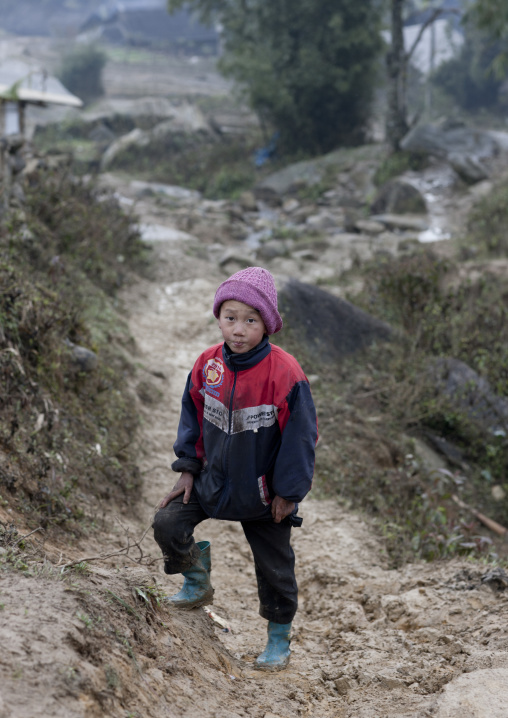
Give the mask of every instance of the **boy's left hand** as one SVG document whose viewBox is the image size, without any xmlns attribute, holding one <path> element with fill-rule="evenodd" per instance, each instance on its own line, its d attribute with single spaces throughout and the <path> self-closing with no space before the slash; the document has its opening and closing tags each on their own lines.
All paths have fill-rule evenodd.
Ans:
<svg viewBox="0 0 508 718">
<path fill-rule="evenodd" d="M 275 496 L 272 502 L 271 509 L 272 516 L 275 522 L 279 523 L 285 518 L 292 513 L 295 508 L 295 503 L 287 500 L 279 496 Z"/>
</svg>

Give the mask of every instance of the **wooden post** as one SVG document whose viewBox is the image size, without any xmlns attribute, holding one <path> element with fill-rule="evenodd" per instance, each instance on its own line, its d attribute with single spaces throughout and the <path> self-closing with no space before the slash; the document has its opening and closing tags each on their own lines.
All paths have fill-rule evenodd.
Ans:
<svg viewBox="0 0 508 718">
<path fill-rule="evenodd" d="M 25 112 L 26 102 L 18 102 L 18 113 L 19 131 L 24 138 L 25 134 Z"/>
</svg>

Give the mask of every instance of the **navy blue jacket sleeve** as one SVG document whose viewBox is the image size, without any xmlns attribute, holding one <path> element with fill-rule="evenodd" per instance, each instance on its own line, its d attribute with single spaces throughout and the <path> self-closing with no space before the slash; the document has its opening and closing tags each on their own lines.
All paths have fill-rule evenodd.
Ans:
<svg viewBox="0 0 508 718">
<path fill-rule="evenodd" d="M 317 416 L 308 381 L 299 381 L 292 388 L 287 398 L 287 410 L 290 416 L 282 430 L 281 444 L 274 469 L 273 482 L 273 489 L 276 494 L 289 501 L 300 502 L 311 488 L 315 459 L 315 447 L 317 439 Z"/>
<path fill-rule="evenodd" d="M 201 443 L 202 423 L 199 416 L 197 408 L 191 395 L 192 384 L 190 372 L 188 377 L 182 400 L 181 412 L 176 441 L 173 447 L 176 455 L 178 458 L 172 465 L 172 469 L 177 472 L 188 471 L 194 475 L 200 474 L 202 467 L 202 460 L 198 455 L 197 447 Z"/>
</svg>

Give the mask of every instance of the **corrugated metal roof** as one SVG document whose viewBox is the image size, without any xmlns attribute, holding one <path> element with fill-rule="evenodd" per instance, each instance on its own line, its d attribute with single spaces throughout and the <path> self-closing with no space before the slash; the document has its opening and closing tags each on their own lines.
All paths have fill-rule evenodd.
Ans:
<svg viewBox="0 0 508 718">
<path fill-rule="evenodd" d="M 42 69 L 19 60 L 7 60 L 0 64 L 0 99 L 15 101 L 24 101 L 30 103 L 38 103 L 61 105 L 73 107 L 82 107 L 83 103 L 79 98 L 68 91 L 57 78 L 48 74 Z"/>
</svg>

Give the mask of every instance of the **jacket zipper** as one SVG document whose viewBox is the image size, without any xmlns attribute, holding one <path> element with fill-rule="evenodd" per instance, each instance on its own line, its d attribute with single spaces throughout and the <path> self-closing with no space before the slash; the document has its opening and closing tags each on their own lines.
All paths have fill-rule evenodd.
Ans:
<svg viewBox="0 0 508 718">
<path fill-rule="evenodd" d="M 223 491 L 212 517 L 212 518 L 216 518 L 225 499 L 229 485 L 227 466 L 228 444 L 229 446 L 232 427 L 232 413 L 233 401 L 237 380 L 238 371 L 234 369 L 234 380 L 230 395 L 229 406 L 228 429 L 228 434 L 225 440 L 223 450 L 223 460 L 222 462 L 225 481 Z"/>
</svg>

